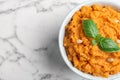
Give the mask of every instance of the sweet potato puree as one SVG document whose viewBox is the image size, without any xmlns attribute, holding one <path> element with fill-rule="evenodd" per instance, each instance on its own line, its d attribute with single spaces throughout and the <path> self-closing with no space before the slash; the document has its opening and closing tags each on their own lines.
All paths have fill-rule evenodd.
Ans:
<svg viewBox="0 0 120 80">
<path fill-rule="evenodd" d="M 89 37 L 85 36 L 83 29 L 82 20 L 88 19 L 92 19 L 96 24 L 100 33 L 103 37 L 107 37 L 112 39 L 113 40 L 120 46 L 120 13 L 115 9 L 109 6 L 102 6 L 95 4 L 91 6 L 84 6 L 78 11 L 76 11 L 71 20 L 65 28 L 64 46 L 65 47 L 68 58 L 76 68 L 86 73 L 96 76 L 109 77 L 109 75 L 118 73 L 119 71 L 120 73 L 120 52 L 113 52 L 113 53 L 101 51 L 98 46 L 97 44 L 93 45 L 92 44 L 92 38 L 87 38 Z"/>
</svg>

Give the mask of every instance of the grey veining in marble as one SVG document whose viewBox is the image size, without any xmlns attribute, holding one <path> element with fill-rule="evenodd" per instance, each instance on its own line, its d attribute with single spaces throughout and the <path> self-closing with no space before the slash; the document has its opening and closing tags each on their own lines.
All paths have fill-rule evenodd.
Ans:
<svg viewBox="0 0 120 80">
<path fill-rule="evenodd" d="M 79 76 L 69 69 L 63 60 L 61 56 L 59 51 L 57 39 L 60 26 L 64 19 L 67 14 L 75 7 L 79 4 L 85 1 L 90 1 L 88 0 L 0 0 L 0 80 L 88 80 Z"/>
</svg>

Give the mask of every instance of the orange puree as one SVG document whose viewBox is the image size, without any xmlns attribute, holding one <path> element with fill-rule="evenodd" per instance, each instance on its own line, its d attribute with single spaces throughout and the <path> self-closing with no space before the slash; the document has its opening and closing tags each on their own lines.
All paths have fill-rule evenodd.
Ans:
<svg viewBox="0 0 120 80">
<path fill-rule="evenodd" d="M 120 52 L 116 52 L 110 53 L 102 51 L 99 49 L 97 44 L 96 44 L 93 46 L 91 42 L 92 42 L 92 39 L 85 36 L 83 29 L 82 20 L 88 19 L 92 19 L 96 24 L 100 33 L 102 36 L 110 38 L 116 42 L 119 41 L 118 45 L 120 46 L 120 13 L 116 10 L 113 8 L 109 6 L 102 6 L 95 4 L 91 6 L 84 6 L 78 11 L 76 11 L 68 25 L 65 28 L 64 46 L 65 47 L 68 58 L 76 68 L 83 72 L 96 76 L 109 77 L 109 75 L 118 73 L 119 71 L 120 73 Z"/>
</svg>

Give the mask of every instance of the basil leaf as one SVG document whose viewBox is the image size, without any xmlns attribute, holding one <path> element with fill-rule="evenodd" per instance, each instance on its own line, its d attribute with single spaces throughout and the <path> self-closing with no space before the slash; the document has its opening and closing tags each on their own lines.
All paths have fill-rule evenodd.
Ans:
<svg viewBox="0 0 120 80">
<path fill-rule="evenodd" d="M 97 29 L 96 25 L 92 20 L 88 19 L 89 20 L 84 20 L 82 21 L 83 27 L 84 32 L 87 37 L 92 38 L 93 38 L 92 43 L 92 45 L 95 45 L 97 43 L 99 48 L 103 51 L 108 52 L 115 52 L 120 51 L 120 49 L 118 45 L 111 39 L 109 38 L 105 38 L 100 35 L 98 31 L 98 27 Z"/>
<path fill-rule="evenodd" d="M 99 38 L 98 43 L 99 48 L 104 51 L 107 52 L 116 52 L 120 50 L 119 46 L 111 39 L 109 38 L 100 37 L 102 38 Z"/>
<path fill-rule="evenodd" d="M 95 39 L 97 42 L 102 38 L 103 38 L 99 33 L 95 38 Z"/>
<path fill-rule="evenodd" d="M 95 45 L 97 43 L 95 39 L 92 40 L 92 45 Z"/>
<path fill-rule="evenodd" d="M 83 28 L 84 32 L 87 37 L 94 38 L 98 35 L 98 30 L 95 23 L 94 24 L 93 20 L 87 19 L 89 20 L 83 20 L 82 23 L 84 27 Z"/>
</svg>

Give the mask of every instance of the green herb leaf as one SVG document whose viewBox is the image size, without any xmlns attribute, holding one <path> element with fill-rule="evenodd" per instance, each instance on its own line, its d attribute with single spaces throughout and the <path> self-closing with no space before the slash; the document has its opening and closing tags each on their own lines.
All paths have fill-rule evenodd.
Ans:
<svg viewBox="0 0 120 80">
<path fill-rule="evenodd" d="M 94 38 L 98 35 L 98 30 L 95 23 L 94 24 L 93 20 L 87 19 L 89 20 L 83 20 L 82 23 L 84 27 L 83 28 L 84 32 L 87 37 Z"/>
<path fill-rule="evenodd" d="M 102 38 L 103 38 L 99 33 L 95 38 L 95 39 L 97 42 Z"/>
<path fill-rule="evenodd" d="M 92 40 L 92 45 L 95 45 L 97 43 L 95 39 Z"/>
<path fill-rule="evenodd" d="M 93 38 L 92 43 L 92 45 L 96 45 L 94 44 L 98 43 L 98 47 L 103 51 L 108 52 L 115 52 L 120 51 L 120 49 L 118 45 L 111 39 L 109 38 L 105 38 L 100 35 L 97 28 L 95 24 L 92 20 L 88 19 L 89 20 L 84 20 L 82 21 L 83 27 L 84 32 L 87 37 L 92 38 Z"/>
<path fill-rule="evenodd" d="M 107 52 L 116 52 L 120 50 L 119 46 L 111 39 L 109 38 L 100 37 L 102 38 L 99 38 L 98 43 L 99 48 L 104 51 Z"/>
</svg>

